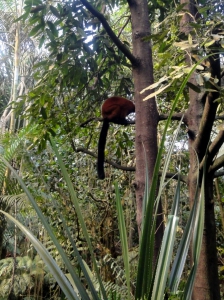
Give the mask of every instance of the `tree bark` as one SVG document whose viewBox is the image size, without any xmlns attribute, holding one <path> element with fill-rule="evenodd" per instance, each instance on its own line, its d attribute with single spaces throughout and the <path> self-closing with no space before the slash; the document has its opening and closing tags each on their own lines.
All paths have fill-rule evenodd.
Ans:
<svg viewBox="0 0 224 300">
<path fill-rule="evenodd" d="M 157 143 L 157 127 L 159 119 L 155 98 L 151 98 L 150 100 L 144 101 L 142 100 L 149 94 L 149 90 L 140 95 L 141 91 L 153 83 L 153 73 L 152 52 L 151 45 L 148 41 L 144 41 L 144 37 L 151 35 L 150 34 L 150 27 L 147 0 L 130 0 L 128 1 L 131 13 L 132 34 L 133 54 L 138 61 L 138 64 L 133 65 L 134 95 L 136 110 L 136 122 L 135 120 L 136 128 L 135 140 L 136 162 L 136 182 L 135 186 L 136 190 L 137 218 L 138 229 L 141 230 L 142 214 L 142 206 L 145 184 L 145 176 L 146 168 L 145 153 L 147 160 L 147 165 L 150 183 L 152 178 L 158 150 Z M 163 233 L 163 226 L 160 226 L 163 222 L 161 205 L 160 207 L 159 216 L 157 219 L 157 230 L 156 245 L 157 251 L 159 249 Z"/>
<path fill-rule="evenodd" d="M 209 142 L 213 124 L 214 123 L 217 106 L 216 100 L 220 94 L 218 92 L 201 93 L 199 94 L 189 88 L 189 94 L 190 104 L 186 116 L 186 122 L 188 127 L 189 139 L 189 145 L 190 167 L 188 177 L 188 185 L 190 206 L 192 207 L 195 200 L 196 189 L 198 184 L 198 169 L 199 167 L 204 161 L 205 152 Z M 195 282 L 192 300 L 219 300 L 220 296 L 218 276 L 216 241 L 216 232 L 213 197 L 213 174 L 207 172 L 205 187 L 205 226 L 203 236 L 202 247 Z M 190 14 L 185 13 L 180 24 L 180 30 L 187 35 L 191 32 L 191 28 L 189 23 L 195 20 L 199 17 L 193 0 L 181 0 L 181 4 L 186 3 L 184 9 L 188 10 Z M 210 60 L 212 77 L 220 79 L 220 64 L 219 57 L 215 55 Z M 189 81 L 195 85 L 197 85 L 194 73 Z M 186 57 L 186 61 L 190 66 L 190 52 Z M 209 165 L 213 160 L 208 157 L 208 163 L 207 170 L 209 170 Z M 202 180 L 200 175 L 199 180 Z"/>
<path fill-rule="evenodd" d="M 218 262 L 216 250 L 216 230 L 214 209 L 213 188 L 213 176 L 208 175 L 205 182 L 205 226 L 203 234 L 202 248 L 195 283 L 192 300 L 217 300 L 221 299 L 220 294 L 218 274 Z"/>
<path fill-rule="evenodd" d="M 142 100 L 151 92 L 148 90 L 142 94 L 140 94 L 141 91 L 153 83 L 153 73 L 152 52 L 150 42 L 142 40 L 150 35 L 150 26 L 147 0 L 127 0 L 130 8 L 131 16 L 133 53 L 125 46 L 113 32 L 104 16 L 99 12 L 86 0 L 80 0 L 92 14 L 98 18 L 113 42 L 132 64 L 134 84 L 134 96 L 136 111 L 136 117 L 135 121 L 136 127 L 135 143 L 136 155 L 136 181 L 135 185 L 136 193 L 136 208 L 138 230 L 140 234 L 141 229 L 142 215 L 142 204 L 145 186 L 145 177 L 146 165 L 145 156 L 147 159 L 147 165 L 150 184 L 152 178 L 158 150 L 157 143 L 157 127 L 159 119 L 155 98 L 145 101 Z M 158 210 L 157 226 L 155 244 L 156 254 L 159 250 L 163 234 L 163 226 L 162 207 L 160 202 Z"/>
</svg>

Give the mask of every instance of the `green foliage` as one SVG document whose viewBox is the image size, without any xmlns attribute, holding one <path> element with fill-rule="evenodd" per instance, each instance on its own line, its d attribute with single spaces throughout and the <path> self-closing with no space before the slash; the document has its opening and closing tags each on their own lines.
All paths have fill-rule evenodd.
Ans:
<svg viewBox="0 0 224 300">
<path fill-rule="evenodd" d="M 9 296 L 16 297 L 29 294 L 34 297 L 38 297 L 42 294 L 44 285 L 50 281 L 47 275 L 48 270 L 47 270 L 45 265 L 38 255 L 32 259 L 28 256 L 12 258 L 12 257 L 0 260 L 0 299 L 8 299 Z M 37 289 L 37 281 L 39 286 Z M 52 284 L 53 282 L 51 278 Z"/>
<path fill-rule="evenodd" d="M 179 26 L 182 15 L 182 10 L 185 3 L 177 6 L 174 10 L 171 10 L 169 15 L 159 24 L 155 23 L 155 29 L 152 30 L 152 35 L 147 38 L 153 42 L 153 52 L 155 83 L 150 87 L 156 89 L 155 94 L 158 98 L 158 106 L 162 113 L 166 113 L 174 101 L 176 91 L 180 89 L 182 79 L 188 75 L 190 69 L 201 59 L 201 63 L 197 67 L 195 72 L 196 76 L 197 86 L 188 82 L 185 87 L 179 102 L 176 107 L 176 112 L 183 111 L 183 105 L 188 105 L 189 99 L 188 88 L 190 88 L 198 93 L 218 89 L 222 95 L 222 90 L 218 85 L 218 81 L 211 75 L 210 58 L 202 60 L 205 56 L 215 52 L 223 53 L 223 38 L 222 33 L 224 26 L 218 4 L 211 8 L 209 3 L 207 7 L 199 7 L 199 12 L 203 14 L 203 18 L 199 18 L 190 24 L 191 28 L 191 32 L 186 37 L 180 30 Z M 190 61 L 190 66 L 186 64 L 185 54 L 189 55 Z M 212 20 L 209 18 L 212 14 Z M 219 107 L 220 111 L 224 110 Z"/>
<path fill-rule="evenodd" d="M 128 293 L 127 298 L 128 300 L 131 299 L 130 272 L 129 261 L 128 248 L 127 235 L 126 230 L 124 217 L 123 215 L 121 201 L 119 192 L 117 183 L 115 186 L 116 194 L 116 202 L 118 217 L 119 231 L 121 240 L 122 248 L 122 252 L 124 264 L 125 273 L 126 277 L 126 281 Z"/>
<path fill-rule="evenodd" d="M 198 201 L 198 194 L 195 195 L 194 207 L 192 208 L 188 223 L 182 236 L 168 281 L 168 275 L 173 254 L 175 238 L 177 230 L 180 198 L 180 180 L 178 180 L 176 191 L 172 207 L 172 211 L 169 215 L 158 260 L 155 269 L 153 269 L 152 262 L 152 254 L 154 250 L 154 226 L 149 226 L 149 215 L 147 210 L 143 225 L 143 235 L 140 244 L 140 249 L 137 279 L 136 292 L 135 299 L 164 299 L 164 294 L 169 295 L 169 299 L 190 299 L 191 297 L 200 252 L 204 226 L 204 177 L 202 181 L 202 191 Z M 127 285 L 129 282 L 129 272 L 128 253 L 125 244 L 127 240 L 125 227 L 123 225 L 123 213 L 120 204 L 120 198 L 117 190 L 118 219 L 120 226 L 120 233 L 122 241 L 122 252 L 127 275 Z M 189 247 L 193 230 L 193 248 L 194 262 L 185 287 L 179 287 L 179 285 L 186 260 L 186 257 Z M 169 164 L 172 151 L 176 140 L 176 136 L 174 136 L 173 141 L 169 150 L 170 155 L 167 156 L 162 177 L 160 181 L 160 187 L 157 199 L 160 199 L 161 191 L 165 185 L 164 181 L 167 168 Z M 151 222 L 155 223 L 155 219 L 156 213 L 152 210 Z M 143 236 L 146 232 L 150 235 L 150 239 L 147 244 L 145 240 L 147 236 Z M 147 275 L 147 281 L 143 279 Z M 152 190 L 151 188 L 151 194 L 154 194 Z M 179 133 L 177 129 L 176 135 Z M 150 229 L 148 233 L 148 226 Z"/>
<path fill-rule="evenodd" d="M 46 6 L 44 2 L 40 1 L 37 3 L 27 0 L 25 3 L 23 19 L 28 22 L 31 27 L 30 35 L 34 36 L 39 42 L 43 50 L 41 60 L 36 63 L 34 78 L 36 83 L 34 88 L 30 90 L 27 96 L 22 100 L 25 107 L 25 113 L 29 120 L 39 124 L 39 137 L 36 141 L 41 149 L 45 148 L 49 136 L 56 133 L 60 135 L 72 133 L 74 137 L 76 133 L 74 130 L 77 126 L 77 122 L 81 123 L 93 115 L 97 115 L 96 108 L 99 108 L 99 104 L 111 94 L 115 94 L 127 97 L 131 97 L 133 86 L 131 79 L 130 65 L 122 54 L 117 50 L 104 30 L 97 21 L 79 2 L 69 2 Z M 117 20 L 110 22 L 109 11 L 113 8 L 112 4 L 108 12 L 108 21 L 113 29 L 116 31 L 119 24 Z M 125 32 L 120 32 L 120 36 L 129 47 L 129 37 L 125 35 Z M 122 16 L 120 16 L 121 24 L 126 17 L 126 11 L 124 11 Z M 43 49 L 47 49 L 47 53 Z"/>
<path fill-rule="evenodd" d="M 88 268 L 74 257 L 80 252 L 91 270 L 93 270 L 93 259 L 89 258 L 88 247 L 84 239 L 67 187 L 73 185 L 79 196 L 79 201 L 74 202 L 76 207 L 78 203 L 91 240 L 99 269 L 102 273 L 103 264 L 100 258 L 104 257 L 107 273 L 112 269 L 117 276 L 116 281 L 122 278 L 118 285 L 101 281 L 109 299 L 128 299 L 126 285 L 124 279 L 123 265 L 120 264 L 121 272 L 115 272 L 115 260 L 110 264 L 106 259 L 111 250 L 110 238 L 119 248 L 119 238 L 116 233 L 111 237 L 110 232 L 117 232 L 113 203 L 114 195 L 113 187 L 109 184 L 114 178 L 118 178 L 121 188 L 123 209 L 129 210 L 135 206 L 127 206 L 132 197 L 123 186 L 131 185 L 132 175 L 122 174 L 116 169 L 111 176 L 110 168 L 106 165 L 109 180 L 99 184 L 96 179 L 94 162 L 83 153 L 79 153 L 81 147 L 89 150 L 96 149 L 96 137 L 99 133 L 99 123 L 90 123 L 85 128 L 77 126 L 91 117 L 99 115 L 100 104 L 108 95 L 117 94 L 125 96 L 132 96 L 133 84 L 131 80 L 130 64 L 113 44 L 98 21 L 79 2 L 53 3 L 49 5 L 40 0 L 27 1 L 22 19 L 29 23 L 29 32 L 31 37 L 36 40 L 43 51 L 37 61 L 35 68 L 35 85 L 23 99 L 23 109 L 19 103 L 18 110 L 24 112 L 29 121 L 38 125 L 31 137 L 33 144 L 29 151 L 29 158 L 35 166 L 27 162 L 23 174 L 26 183 L 52 229 L 73 267 L 84 283 L 88 282 L 93 294 L 99 291 L 99 284 L 93 271 L 87 271 Z M 213 50 L 213 46 L 218 44 L 220 53 L 223 47 L 223 38 L 221 33 L 211 34 L 216 27 L 217 19 L 221 28 L 223 28 L 222 16 L 215 15 L 211 18 L 207 16 L 208 7 L 200 7 L 200 13 L 204 16 L 203 23 L 191 23 L 193 33 L 184 38 L 179 31 L 182 6 L 178 6 L 170 13 L 167 8 L 173 5 L 170 1 L 162 2 L 152 1 L 148 4 L 150 8 L 150 19 L 155 21 L 152 28 L 152 34 L 149 38 L 153 43 L 154 62 L 156 83 L 154 85 L 161 113 L 167 113 L 175 101 L 177 90 L 180 101 L 173 106 L 176 112 L 182 111 L 189 101 L 187 92 L 188 86 L 198 93 L 203 90 L 185 81 L 186 85 L 182 90 L 182 79 L 187 77 L 189 70 L 184 61 L 186 52 L 193 49 L 192 65 L 197 66 L 198 83 L 205 84 L 207 92 L 211 88 L 209 68 L 203 60 L 205 53 Z M 129 128 L 122 129 L 115 126 L 109 131 L 112 137 L 116 136 L 116 144 L 112 139 L 108 138 L 108 156 L 116 161 L 128 163 L 133 162 L 133 145 L 134 139 Z M 124 1 L 110 1 L 105 13 L 107 20 L 121 40 L 129 47 L 131 43 L 130 32 L 130 23 L 123 27 L 129 18 Z M 153 276 L 152 262 L 154 235 L 154 230 L 145 242 L 143 237 L 137 287 L 143 295 L 145 289 L 151 293 Z M 63 181 L 57 162 L 47 143 L 51 136 L 56 136 L 55 140 L 68 173 L 67 184 Z M 124 252 L 128 289 L 133 286 L 135 275 L 129 270 L 132 259 L 125 243 L 126 238 L 124 233 Z M 64 272 L 66 268 L 57 250 L 48 236 L 44 244 Z M 155 193 L 149 200 L 147 190 L 144 207 L 147 215 L 147 201 L 151 204 L 150 214 L 154 208 Z M 22 198 L 15 196 L 5 196 L 4 201 L 9 204 Z M 175 295 L 169 295 L 169 299 L 180 299 L 177 289 L 183 291 L 184 287 L 176 286 Z M 152 214 L 143 225 L 153 224 L 146 229 L 155 229 Z M 18 146 L 10 149 L 7 159 L 10 160 L 18 150 Z M 184 256 L 177 263 L 177 271 L 181 273 L 184 262 Z M 173 153 L 171 169 L 175 174 L 179 161 L 175 162 Z M 0 95 L 4 102 L 9 96 L 9 83 L 6 92 Z M 126 216 L 131 215 L 126 222 L 126 228 L 135 213 L 125 211 Z M 103 8 L 101 1 L 91 1 L 99 10 Z M 118 7 L 117 18 L 110 16 L 112 9 Z M 171 137 L 174 129 L 169 125 L 165 129 Z M 69 279 L 76 292 L 76 285 L 71 275 Z M 184 129 L 179 140 L 186 139 Z M 161 161 L 168 152 L 160 152 Z M 4 166 L 0 171 L 0 176 L 4 175 Z M 182 158 L 187 159 L 187 154 L 182 152 Z M 156 172 L 164 163 L 158 163 Z M 174 145 L 174 151 L 178 152 L 178 146 Z M 125 291 L 119 292 L 121 284 Z M 151 249 L 146 255 L 143 251 Z M 154 188 L 157 183 L 157 177 L 154 182 Z M 220 102 L 219 111 L 223 110 Z M 187 244 L 182 243 L 183 250 Z M 120 3 L 125 5 L 120 9 Z M 161 132 L 164 127 L 160 124 Z M 170 199 L 174 195 L 170 192 Z M 110 221 L 114 226 L 109 226 Z M 184 215 L 188 217 L 188 211 Z"/>
<path fill-rule="evenodd" d="M 26 187 L 21 179 L 3 158 L 2 158 L 5 163 L 11 170 L 23 188 L 32 204 L 50 236 L 68 269 L 70 274 L 68 277 L 74 288 L 74 292 L 71 292 L 67 283 L 66 279 L 61 274 L 59 277 L 59 272 L 61 272 L 53 259 L 49 254 L 47 250 L 31 233 L 31 232 L 20 223 L 4 212 L 4 214 L 18 226 L 27 236 L 29 238 L 40 255 L 45 262 L 66 295 L 70 295 L 70 299 L 78 299 L 76 295 L 76 290 L 82 295 L 82 299 L 89 299 L 80 282 L 77 276 L 72 269 L 69 261 L 56 238 L 55 237 L 53 232 L 37 205 L 34 199 Z M 96 272 L 97 270 L 97 266 L 96 262 L 94 263 L 95 258 L 95 254 L 93 252 L 89 236 L 86 229 L 76 196 L 74 191 L 73 186 L 70 180 L 60 157 L 55 146 L 53 146 L 55 152 L 57 156 L 59 164 L 61 167 L 76 210 L 84 235 L 87 240 L 88 246 L 92 255 L 93 264 Z M 89 289 L 94 299 L 98 299 L 97 290 L 95 290 L 95 283 L 91 281 L 90 276 L 88 269 L 81 258 L 78 251 L 76 246 L 70 234 L 70 230 L 67 226 L 64 218 L 58 209 L 57 211 L 63 223 L 64 228 L 73 248 L 76 257 L 88 284 Z M 105 284 L 105 288 L 108 292 L 109 295 L 114 295 L 118 293 L 116 286 L 109 284 Z M 103 297 L 105 299 L 107 298 L 101 278 L 98 273 L 97 284 L 100 284 Z M 58 205 L 55 203 L 56 207 Z"/>
<path fill-rule="evenodd" d="M 179 199 L 178 193 L 176 199 L 176 204 L 173 208 L 175 215 L 170 218 L 174 222 L 170 222 L 167 226 L 167 231 L 172 230 L 172 223 L 173 223 L 173 233 L 169 236 L 165 230 L 164 240 L 165 238 L 166 240 L 162 246 L 163 247 L 161 251 L 159 261 L 157 266 L 158 270 L 153 270 L 153 255 L 154 249 L 155 229 L 156 219 L 152 216 L 156 216 L 159 202 L 164 184 L 165 175 L 167 171 L 172 151 L 167 152 L 170 154 L 166 158 L 162 176 L 160 180 L 160 185 L 157 197 L 156 196 L 158 176 L 166 135 L 172 115 L 179 100 L 181 94 L 186 85 L 187 82 L 197 67 L 205 58 L 202 58 L 197 64 L 192 67 L 187 76 L 183 81 L 179 90 L 176 96 L 166 123 L 161 142 L 154 171 L 153 179 L 150 190 L 146 187 L 147 194 L 144 201 L 145 205 L 143 203 L 143 231 L 140 243 L 140 250 L 135 299 L 141 299 L 145 297 L 155 299 L 163 297 L 167 276 L 164 276 L 162 282 L 160 280 L 160 276 L 156 277 L 161 271 L 164 275 L 168 273 L 167 266 L 167 262 L 164 261 L 164 257 L 170 261 L 174 242 L 173 238 L 177 223 L 177 218 L 176 213 L 178 205 L 177 197 Z M 194 275 L 190 276 L 189 279 L 190 284 L 185 292 L 190 294 L 191 296 L 195 272 L 197 267 L 192 269 Z M 202 238 L 203 228 L 200 221 L 196 225 L 196 233 Z M 195 265 L 199 258 L 197 255 L 201 246 L 200 241 L 194 249 L 195 257 Z M 202 205 L 198 211 L 203 214 L 202 212 L 203 208 L 203 201 Z M 172 150 L 175 140 L 175 136 L 170 148 Z M 188 239 L 185 239 L 185 248 L 187 244 L 189 247 Z M 193 215 L 196 209 L 192 210 Z M 147 177 L 145 183 L 148 184 Z M 193 222 L 190 227 L 193 228 Z"/>
<path fill-rule="evenodd" d="M 25 233 L 31 242 L 32 242 L 38 253 L 48 267 L 50 271 L 53 275 L 60 286 L 65 295 L 71 299 L 78 299 L 76 292 L 72 289 L 70 284 L 67 280 L 64 274 L 63 274 L 58 266 L 52 257 L 48 252 L 44 246 L 40 243 L 30 231 L 14 218 L 5 212 L 4 213 L 1 209 L 1 213 L 3 213 L 7 218 L 15 223 L 18 227 L 21 230 Z M 88 299 L 88 296 L 87 298 L 85 297 L 86 293 L 84 291 L 81 286 L 79 290 L 84 299 Z M 75 281 L 77 285 L 81 282 Z"/>
<path fill-rule="evenodd" d="M 15 155 L 18 150 L 19 146 L 26 140 L 28 135 L 32 134 L 35 130 L 36 127 L 32 125 L 33 126 L 28 126 L 19 132 L 17 136 L 13 138 L 11 143 L 7 143 L 11 146 L 5 148 L 4 143 L 1 143 L 2 150 L 2 154 L 6 160 L 11 161 L 11 160 Z M 0 185 L 2 189 L 3 181 L 4 181 L 6 168 L 3 162 L 1 160 L 0 165 Z"/>
<path fill-rule="evenodd" d="M 154 231 L 150 232 L 151 239 L 150 244 L 144 243 L 146 230 L 149 226 L 148 219 L 148 209 L 149 199 L 146 204 L 146 213 L 144 223 L 143 233 L 141 241 L 141 248 L 139 260 L 139 267 L 140 273 L 138 274 L 137 289 L 141 294 L 136 296 L 136 299 L 144 299 L 145 296 L 149 297 L 149 293 L 152 294 L 152 299 L 159 299 L 163 297 L 165 286 L 167 279 L 167 274 L 173 249 L 173 245 L 176 229 L 176 225 L 172 227 L 172 222 L 168 222 L 165 233 L 163 244 L 158 262 L 155 278 L 149 273 L 153 269 L 146 264 L 146 257 L 150 258 L 154 248 L 153 241 Z M 11 167 L 12 172 L 20 183 L 30 200 L 56 247 L 67 267 L 70 273 L 68 277 L 73 286 L 74 291 L 69 288 L 70 285 L 62 274 L 60 269 L 47 250 L 25 227 L 6 213 L 4 213 L 7 217 L 14 221 L 19 228 L 24 232 L 34 245 L 52 273 L 66 295 L 70 295 L 70 299 L 78 299 L 77 292 L 82 293 L 82 299 L 89 299 L 88 295 L 83 288 L 79 279 L 75 273 L 71 271 L 71 266 L 65 253 L 58 242 L 52 230 L 32 196 L 21 179 Z M 112 297 L 118 299 L 122 296 L 118 294 L 116 286 L 110 283 L 106 284 L 102 281 L 99 272 L 97 276 L 97 285 L 95 279 L 87 266 L 82 260 L 75 244 L 71 237 L 69 228 L 66 224 L 65 219 L 59 210 L 56 210 L 62 221 L 64 229 L 73 248 L 76 257 L 84 275 L 90 291 L 94 299 L 99 299 L 97 286 L 101 285 L 101 289 L 105 295 L 101 296 L 105 299 Z M 53 148 L 56 154 L 59 165 L 61 169 L 70 195 L 76 210 L 84 235 L 87 240 L 95 270 L 97 270 L 97 267 L 90 239 L 82 216 L 77 197 L 74 191 L 73 186 L 60 156 L 56 147 L 52 141 Z M 117 200 L 119 220 L 122 243 L 123 256 L 125 263 L 126 281 L 129 286 L 128 290 L 127 298 L 131 299 L 130 286 L 129 254 L 127 244 L 127 238 L 122 211 L 120 198 L 118 195 L 118 188 L 117 190 Z M 197 264 L 201 238 L 203 230 L 203 226 L 197 226 L 197 221 L 194 223 L 194 218 L 190 218 L 192 221 L 191 227 L 195 223 L 196 232 L 195 239 L 195 262 L 191 276 L 187 285 L 185 291 L 190 294 L 192 290 L 192 285 Z M 174 219 L 175 223 L 177 219 L 177 214 L 180 190 L 178 186 L 173 208 L 171 213 L 170 220 Z M 145 287 L 143 290 L 142 282 L 139 283 L 139 279 L 142 274 L 147 275 L 147 278 L 152 277 L 149 281 L 144 283 Z M 203 224 L 203 201 L 201 207 L 198 211 L 200 212 L 198 220 L 201 225 Z M 164 167 L 164 174 L 166 173 L 171 155 L 172 151 L 170 149 L 167 161 Z M 161 186 L 163 189 L 164 183 L 164 176 L 162 176 Z M 175 135 L 174 140 L 170 148 L 173 149 L 175 142 Z M 197 209 L 196 204 L 192 211 L 194 213 Z M 152 225 L 156 221 L 151 217 Z M 2 158 L 5 164 L 9 167 L 8 163 Z M 159 189 L 159 199 L 161 194 L 161 189 Z M 155 197 L 155 191 L 150 191 Z M 174 283 L 179 279 L 174 277 Z M 192 229 L 187 227 L 188 232 Z M 150 228 L 154 230 L 154 225 Z M 178 263 L 175 267 L 179 268 Z M 179 133 L 177 129 L 176 135 Z M 167 260 L 163 260 L 166 256 Z M 163 274 L 163 277 L 158 274 Z M 156 185 L 153 187 L 156 189 Z M 143 260 L 141 257 L 143 254 Z"/>
</svg>

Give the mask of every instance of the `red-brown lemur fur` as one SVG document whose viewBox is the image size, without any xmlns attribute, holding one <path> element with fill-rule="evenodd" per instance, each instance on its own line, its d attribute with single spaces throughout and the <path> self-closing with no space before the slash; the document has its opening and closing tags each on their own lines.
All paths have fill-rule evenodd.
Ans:
<svg viewBox="0 0 224 300">
<path fill-rule="evenodd" d="M 103 124 L 100 135 L 98 145 L 98 152 L 97 169 L 98 177 L 99 179 L 103 179 L 105 178 L 104 167 L 104 159 L 105 155 L 104 152 L 106 143 L 107 133 L 109 128 L 109 124 L 110 122 L 121 125 L 127 125 L 128 123 L 129 122 L 125 119 L 130 113 L 135 112 L 135 106 L 132 101 L 125 99 L 127 98 L 119 97 L 118 98 L 117 96 L 106 99 L 102 105 L 101 109 L 101 113 L 103 118 Z"/>
</svg>

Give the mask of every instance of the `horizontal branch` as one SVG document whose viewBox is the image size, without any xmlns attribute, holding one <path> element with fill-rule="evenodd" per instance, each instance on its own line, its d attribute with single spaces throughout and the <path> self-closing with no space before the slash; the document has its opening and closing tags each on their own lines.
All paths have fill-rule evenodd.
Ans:
<svg viewBox="0 0 224 300">
<path fill-rule="evenodd" d="M 224 132 L 222 129 L 218 134 L 214 140 L 211 144 L 209 148 L 208 160 L 209 166 L 210 164 L 219 151 L 224 142 Z"/>
<path fill-rule="evenodd" d="M 218 157 L 214 162 L 212 166 L 210 166 L 209 171 L 209 173 L 213 173 L 220 169 L 220 168 L 224 166 L 224 155 L 222 155 Z"/>
<path fill-rule="evenodd" d="M 134 172 L 135 171 L 135 167 L 131 167 L 123 166 L 110 160 L 106 159 L 105 158 L 105 162 L 114 167 L 121 170 Z M 97 158 L 97 155 L 91 151 L 87 150 L 86 148 L 80 147 L 75 150 L 77 152 L 82 152 L 87 154 L 95 158 Z M 177 180 L 178 180 L 178 174 L 174 173 L 166 173 L 166 178 L 171 178 Z M 187 176 L 183 175 L 179 175 L 181 183 L 182 182 L 187 183 Z M 162 172 L 159 172 L 159 176 L 163 175 L 162 174 Z"/>
<path fill-rule="evenodd" d="M 185 114 L 185 112 L 181 112 L 179 113 L 173 114 L 171 118 L 173 120 L 181 120 L 183 115 Z M 159 121 L 166 120 L 168 119 L 169 115 L 170 114 L 160 114 L 159 117 Z M 183 121 L 185 124 L 185 118 L 184 116 Z"/>
<path fill-rule="evenodd" d="M 135 167 L 129 167 L 123 166 L 112 161 L 107 159 L 105 159 L 105 162 L 113 166 L 118 169 L 120 169 L 126 171 L 135 171 Z M 97 155 L 94 153 L 93 152 L 81 147 L 80 147 L 76 149 L 76 152 L 82 152 L 87 154 L 93 157 L 97 158 Z"/>
<path fill-rule="evenodd" d="M 89 123 L 93 121 L 102 121 L 103 119 L 102 118 L 92 117 L 88 119 L 84 122 L 80 124 L 80 127 L 84 127 Z"/>
<path fill-rule="evenodd" d="M 224 176 L 224 170 L 220 170 L 222 171 L 216 171 L 214 174 L 214 178 L 218 178 L 219 177 Z"/>
<path fill-rule="evenodd" d="M 90 118 L 84 122 L 80 124 L 80 127 L 84 127 L 89 123 L 93 121 L 98 121 L 102 122 L 103 120 L 103 118 L 93 117 Z M 135 124 L 135 120 L 127 120 L 126 126 L 127 125 L 131 125 Z"/>
<path fill-rule="evenodd" d="M 215 120 L 224 120 L 224 115 L 217 115 L 215 118 Z"/>
<path fill-rule="evenodd" d="M 126 45 L 121 42 L 121 41 L 115 34 L 111 28 L 103 14 L 102 14 L 97 10 L 86 0 L 80 0 L 80 1 L 96 18 L 100 21 L 107 33 L 111 39 L 122 53 L 129 59 L 133 66 L 134 64 L 135 66 L 139 64 L 139 62 L 135 57 L 129 50 L 126 46 Z"/>
<path fill-rule="evenodd" d="M 176 174 L 172 173 L 166 173 L 165 177 L 167 178 L 171 178 L 177 180 L 179 179 L 177 178 L 179 178 L 181 182 L 186 183 L 188 182 L 188 177 L 186 175 L 182 175 L 175 173 Z M 163 175 L 162 174 L 161 170 L 159 173 L 159 176 Z"/>
<path fill-rule="evenodd" d="M 203 94 L 201 101 L 205 101 L 205 103 L 201 119 L 199 128 L 198 133 L 194 142 L 194 148 L 198 156 L 200 162 L 203 158 L 210 140 L 210 136 L 216 115 L 218 104 L 217 100 L 220 95 L 220 91 L 219 86 L 216 87 L 214 83 L 210 83 L 210 88 L 217 91 L 210 91 Z M 218 85 L 220 85 L 221 80 L 220 76 L 221 72 L 220 65 L 220 59 L 219 54 L 214 54 L 214 56 L 209 57 L 211 72 L 212 78 L 218 78 Z"/>
<path fill-rule="evenodd" d="M 212 161 L 217 154 L 222 145 L 223 145 L 224 141 L 224 131 L 220 131 L 214 140 L 209 147 L 208 152 L 206 164 L 207 164 L 209 167 L 211 163 L 212 165 Z M 205 162 L 205 156 L 201 161 L 199 169 L 202 170 L 203 166 Z"/>
<path fill-rule="evenodd" d="M 104 118 L 92 117 L 90 118 L 84 122 L 80 124 L 80 127 L 84 127 L 89 123 L 93 121 L 98 121 L 102 122 Z M 176 120 L 180 121 L 181 120 L 184 113 L 185 112 L 181 112 L 172 115 L 171 120 Z M 169 114 L 160 114 L 159 117 L 159 121 L 167 120 L 169 116 Z M 224 115 L 220 116 L 216 116 L 215 119 L 218 120 L 224 120 Z M 129 121 L 128 124 L 135 124 L 135 121 Z M 183 121 L 185 124 L 185 118 L 184 116 Z"/>
</svg>

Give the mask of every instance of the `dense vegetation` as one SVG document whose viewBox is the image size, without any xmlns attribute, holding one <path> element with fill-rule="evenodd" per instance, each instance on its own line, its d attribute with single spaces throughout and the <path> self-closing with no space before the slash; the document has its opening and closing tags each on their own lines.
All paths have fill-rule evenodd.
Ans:
<svg viewBox="0 0 224 300">
<path fill-rule="evenodd" d="M 223 298 L 224 252 L 223 168 L 224 164 L 223 144 L 224 140 L 223 117 L 223 58 L 224 38 L 223 1 L 156 1 L 138 0 L 116 1 L 92 1 L 80 0 L 51 2 L 43 0 L 10 1 L 5 0 L 0 3 L 0 118 L 1 141 L 0 177 L 1 195 L 0 208 L 5 214 L 0 216 L 0 299 L 164 299 L 201 299 L 218 300 Z M 132 123 L 128 126 L 110 125 L 106 148 L 105 181 L 97 180 L 96 167 L 97 147 L 102 121 L 100 110 L 103 101 L 114 94 L 133 100 L 136 106 L 136 113 L 130 116 Z"/>
</svg>

